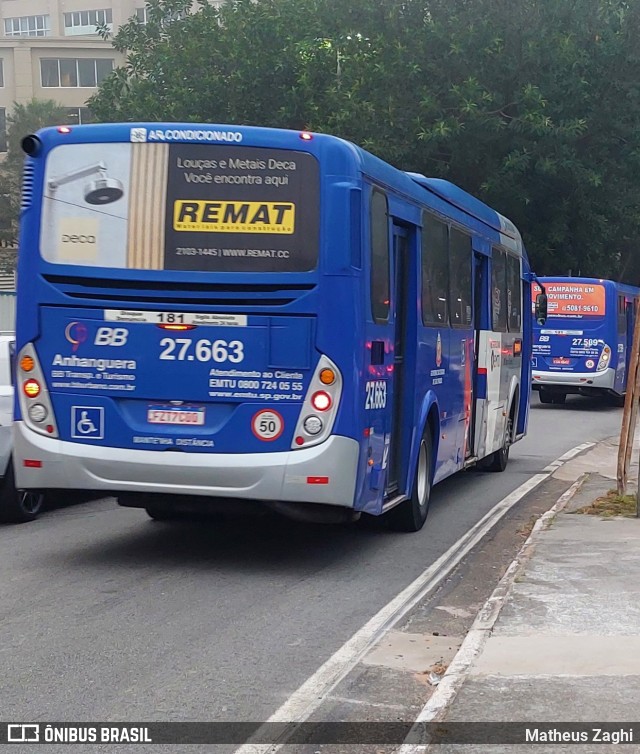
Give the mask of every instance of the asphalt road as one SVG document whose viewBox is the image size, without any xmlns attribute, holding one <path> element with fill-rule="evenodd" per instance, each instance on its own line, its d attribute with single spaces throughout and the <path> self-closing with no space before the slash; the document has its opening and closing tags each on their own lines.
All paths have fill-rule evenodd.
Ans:
<svg viewBox="0 0 640 754">
<path fill-rule="evenodd" d="M 509 466 L 503 474 L 467 472 L 436 487 L 428 523 L 420 534 L 393 534 L 378 526 L 315 526 L 298 524 L 274 517 L 237 519 L 223 522 L 168 524 L 149 521 L 143 511 L 121 509 L 109 498 L 49 511 L 33 524 L 0 527 L 0 703 L 4 720 L 148 721 L 159 720 L 266 720 L 323 662 L 502 498 L 574 445 L 618 434 L 621 410 L 580 398 L 569 398 L 565 406 L 541 406 L 534 396 L 528 437 L 513 448 Z"/>
</svg>

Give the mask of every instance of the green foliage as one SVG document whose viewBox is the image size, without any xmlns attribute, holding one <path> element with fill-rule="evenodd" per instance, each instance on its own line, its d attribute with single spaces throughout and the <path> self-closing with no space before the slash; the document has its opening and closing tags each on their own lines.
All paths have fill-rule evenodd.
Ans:
<svg viewBox="0 0 640 754">
<path fill-rule="evenodd" d="M 40 100 L 34 99 L 25 104 L 14 104 L 13 111 L 7 116 L 7 136 L 8 148 L 6 158 L 0 165 L 0 243 L 15 245 L 18 234 L 18 228 L 24 156 L 20 144 L 23 137 L 43 127 L 64 122 L 66 117 L 65 110 L 53 100 Z M 15 267 L 15 253 L 4 252 L 0 257 L 0 272 L 7 272 Z"/>
<path fill-rule="evenodd" d="M 352 140 L 399 167 L 454 181 L 501 211 L 519 226 L 538 273 L 608 276 L 640 283 L 640 257 L 634 250 L 640 231 L 639 171 L 640 163 L 640 47 L 640 6 L 624 0 L 414 0 L 230 0 L 218 10 L 203 0 L 193 13 L 190 0 L 148 0 L 148 25 L 131 22 L 122 27 L 112 42 L 126 57 L 126 64 L 107 79 L 89 105 L 100 120 L 162 120 L 265 125 L 330 132 Z"/>
</svg>

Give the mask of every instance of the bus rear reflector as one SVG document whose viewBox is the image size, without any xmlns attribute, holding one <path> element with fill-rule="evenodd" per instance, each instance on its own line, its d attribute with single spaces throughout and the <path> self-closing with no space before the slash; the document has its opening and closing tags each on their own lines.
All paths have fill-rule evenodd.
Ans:
<svg viewBox="0 0 640 754">
<path fill-rule="evenodd" d="M 23 465 L 24 467 L 33 468 L 40 468 L 44 465 L 43 464 L 41 460 L 31 459 L 24 459 L 23 461 Z"/>
<path fill-rule="evenodd" d="M 196 329 L 197 325 L 189 324 L 157 324 L 158 327 L 162 329 L 174 331 L 184 331 Z"/>
<path fill-rule="evenodd" d="M 329 477 L 323 476 L 316 476 L 314 477 L 307 477 L 307 484 L 329 484 Z"/>
</svg>

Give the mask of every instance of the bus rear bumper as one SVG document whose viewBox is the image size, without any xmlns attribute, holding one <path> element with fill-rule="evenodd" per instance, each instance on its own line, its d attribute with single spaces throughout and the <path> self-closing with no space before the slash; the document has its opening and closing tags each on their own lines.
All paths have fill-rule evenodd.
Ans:
<svg viewBox="0 0 640 754">
<path fill-rule="evenodd" d="M 539 389 L 539 387 L 555 387 L 568 388 L 567 392 L 571 392 L 570 388 L 576 388 L 575 393 L 581 388 L 586 388 L 608 390 L 614 390 L 616 372 L 613 368 L 609 368 L 601 372 L 578 373 L 558 372 L 553 372 L 534 370 L 532 372 L 532 385 L 533 389 Z"/>
<path fill-rule="evenodd" d="M 72 443 L 42 436 L 29 430 L 22 422 L 14 422 L 14 446 L 17 486 L 26 489 L 75 489 L 100 490 L 113 495 L 122 492 L 170 494 L 272 501 L 306 502 L 353 508 L 360 447 L 355 439 L 332 435 L 326 442 L 311 448 L 261 454 L 220 454 L 135 450 Z"/>
</svg>

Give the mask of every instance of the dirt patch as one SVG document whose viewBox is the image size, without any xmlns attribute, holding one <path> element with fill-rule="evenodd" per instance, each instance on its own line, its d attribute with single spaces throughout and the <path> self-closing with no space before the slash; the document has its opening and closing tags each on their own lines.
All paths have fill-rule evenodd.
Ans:
<svg viewBox="0 0 640 754">
<path fill-rule="evenodd" d="M 582 507 L 570 512 L 571 513 L 587 515 L 595 515 L 603 518 L 620 517 L 636 517 L 637 513 L 637 505 L 635 495 L 618 495 L 616 491 L 612 490 L 606 495 L 600 497 L 588 505 Z"/>
</svg>

